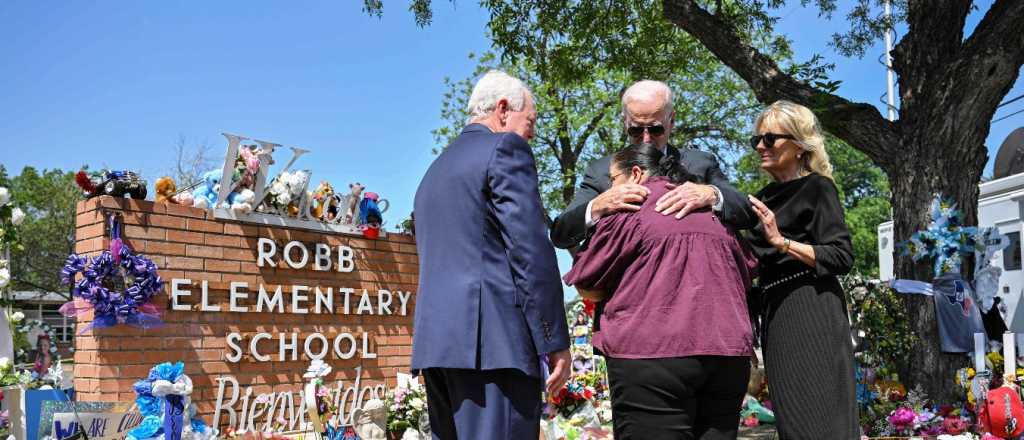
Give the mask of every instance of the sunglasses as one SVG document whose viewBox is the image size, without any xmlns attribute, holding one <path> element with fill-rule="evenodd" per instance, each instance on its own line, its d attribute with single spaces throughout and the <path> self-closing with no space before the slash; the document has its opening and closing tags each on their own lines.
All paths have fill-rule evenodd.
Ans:
<svg viewBox="0 0 1024 440">
<path fill-rule="evenodd" d="M 663 125 L 651 125 L 649 126 L 631 126 L 627 128 L 627 134 L 632 138 L 637 138 L 642 137 L 645 131 L 653 137 L 660 136 L 664 134 L 666 130 Z"/>
<path fill-rule="evenodd" d="M 758 144 L 763 141 L 766 149 L 770 149 L 774 147 L 777 140 L 782 139 L 796 140 L 795 136 L 786 134 L 768 133 L 764 134 L 751 136 L 749 140 L 751 148 L 756 150 Z"/>
</svg>

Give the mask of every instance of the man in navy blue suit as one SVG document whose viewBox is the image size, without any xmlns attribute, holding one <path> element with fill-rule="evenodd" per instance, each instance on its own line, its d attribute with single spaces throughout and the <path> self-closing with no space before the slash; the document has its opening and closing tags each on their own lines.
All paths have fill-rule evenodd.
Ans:
<svg viewBox="0 0 1024 440">
<path fill-rule="evenodd" d="M 539 435 L 542 390 L 553 392 L 561 388 L 570 374 L 569 344 L 562 289 L 554 249 L 547 236 L 546 215 L 540 200 L 535 162 L 528 142 L 533 136 L 536 113 L 531 93 L 519 80 L 499 71 L 490 71 L 478 81 L 469 99 L 470 123 L 429 167 L 415 195 L 415 212 L 420 275 L 415 314 L 412 369 L 424 374 L 432 433 L 435 439 L 536 439 Z"/>
</svg>

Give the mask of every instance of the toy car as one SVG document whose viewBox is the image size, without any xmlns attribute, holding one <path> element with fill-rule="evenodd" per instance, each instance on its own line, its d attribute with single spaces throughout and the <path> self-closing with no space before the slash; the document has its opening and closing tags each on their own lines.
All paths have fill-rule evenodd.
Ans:
<svg viewBox="0 0 1024 440">
<path fill-rule="evenodd" d="M 105 171 L 87 176 L 81 171 L 75 180 L 83 190 L 83 194 L 87 199 L 101 195 L 107 195 L 117 197 L 123 197 L 127 195 L 134 199 L 145 199 L 147 193 L 146 182 L 139 177 L 135 172 L 127 171 Z"/>
</svg>

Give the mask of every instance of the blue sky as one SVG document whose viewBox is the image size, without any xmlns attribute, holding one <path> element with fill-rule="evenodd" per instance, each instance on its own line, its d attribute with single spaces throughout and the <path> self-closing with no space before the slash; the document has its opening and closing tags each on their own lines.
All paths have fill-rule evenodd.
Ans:
<svg viewBox="0 0 1024 440">
<path fill-rule="evenodd" d="M 466 54 L 487 50 L 490 44 L 485 35 L 486 14 L 472 1 L 436 2 L 433 26 L 417 28 L 404 0 L 389 0 L 382 20 L 364 15 L 357 1 L 303 2 L 301 9 L 284 2 L 251 1 L 185 2 L 70 2 L 59 5 L 27 1 L 0 1 L 0 57 L 7 67 L 0 70 L 0 162 L 15 174 L 23 167 L 76 169 L 82 166 L 138 169 L 148 180 L 161 176 L 172 164 L 173 146 L 179 135 L 207 141 L 218 150 L 226 144 L 219 133 L 230 132 L 312 150 L 296 166 L 313 170 L 313 183 L 326 179 L 338 187 L 357 180 L 393 203 L 385 218 L 393 226 L 408 215 L 418 180 L 433 159 L 431 130 L 439 125 L 444 76 L 463 78 L 474 70 Z M 842 58 L 827 47 L 828 36 L 846 26 L 842 17 L 851 2 L 844 0 L 835 21 L 819 20 L 813 10 L 792 6 L 781 10 L 780 30 L 791 38 L 801 61 L 819 52 L 838 65 L 832 78 L 843 81 L 839 92 L 850 99 L 876 104 L 885 87 L 885 70 L 876 61 L 882 50 L 881 41 L 863 60 Z M 1012 129 L 1024 124 L 1023 114 L 993 125 L 988 144 L 992 152 Z M 998 112 L 997 116 L 1024 108 L 1024 100 Z M 1020 81 L 1009 96 L 1024 94 Z M 563 252 L 559 257 L 565 272 L 569 260 Z"/>
</svg>

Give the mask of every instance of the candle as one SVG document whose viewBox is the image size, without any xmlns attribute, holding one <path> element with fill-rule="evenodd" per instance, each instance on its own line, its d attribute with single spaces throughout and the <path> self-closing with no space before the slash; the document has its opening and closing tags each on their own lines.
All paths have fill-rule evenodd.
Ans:
<svg viewBox="0 0 1024 440">
<path fill-rule="evenodd" d="M 1003 336 L 1004 362 L 1004 377 L 1011 381 L 1016 379 L 1015 373 L 1016 367 L 1016 354 L 1015 333 L 1007 332 Z"/>
<path fill-rule="evenodd" d="M 976 374 L 986 370 L 985 359 L 986 338 L 984 333 L 974 333 L 974 361 Z"/>
</svg>

